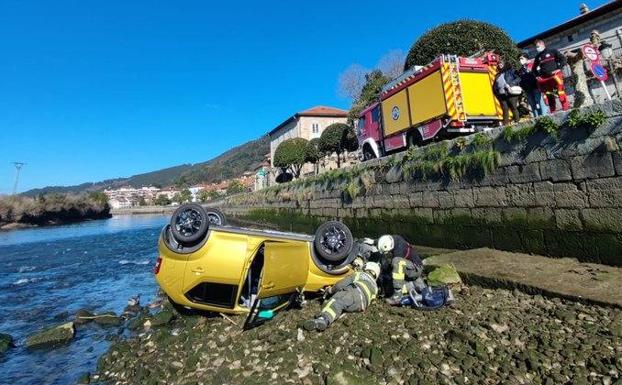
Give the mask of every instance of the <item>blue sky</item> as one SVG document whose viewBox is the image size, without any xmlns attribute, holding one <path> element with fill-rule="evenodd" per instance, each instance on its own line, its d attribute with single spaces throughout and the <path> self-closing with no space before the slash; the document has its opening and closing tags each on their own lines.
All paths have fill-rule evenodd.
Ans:
<svg viewBox="0 0 622 385">
<path fill-rule="evenodd" d="M 349 102 L 337 95 L 338 74 L 354 62 L 372 68 L 383 54 L 393 49 L 407 50 L 420 33 L 440 23 L 466 17 L 487 21 L 504 27 L 514 39 L 521 40 L 578 14 L 579 1 L 554 0 L 548 3 L 556 14 L 523 13 L 535 8 L 522 2 L 481 1 L 407 2 L 411 10 L 398 7 L 396 2 L 374 1 L 307 1 L 303 2 L 245 1 L 57 1 L 0 0 L 0 194 L 11 192 L 14 177 L 13 160 L 25 161 L 19 191 L 47 185 L 66 185 L 136 174 L 184 163 L 194 163 L 210 159 L 233 146 L 261 136 L 295 112 L 319 104 L 348 108 Z M 587 3 L 593 8 L 607 2 L 592 0 Z"/>
</svg>

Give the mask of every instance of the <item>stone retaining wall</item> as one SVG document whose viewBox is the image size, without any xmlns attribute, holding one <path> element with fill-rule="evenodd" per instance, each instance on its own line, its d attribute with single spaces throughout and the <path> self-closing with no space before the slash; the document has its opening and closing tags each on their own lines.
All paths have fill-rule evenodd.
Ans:
<svg viewBox="0 0 622 385">
<path fill-rule="evenodd" d="M 622 265 L 622 115 L 622 102 L 616 102 L 591 107 L 586 111 L 599 109 L 607 113 L 606 123 L 594 130 L 564 127 L 557 138 L 538 132 L 525 141 L 508 143 L 504 138 L 502 129 L 496 129 L 486 134 L 494 140 L 493 148 L 501 154 L 497 168 L 486 175 L 478 170 L 470 171 L 458 181 L 441 174 L 425 177 L 405 172 L 400 162 L 404 153 L 366 163 L 355 170 L 342 171 L 342 176 L 288 184 L 250 194 L 239 195 L 225 199 L 219 206 L 225 213 L 239 219 L 276 224 L 280 229 L 311 232 L 317 224 L 327 219 L 338 218 L 347 223 L 356 235 L 376 236 L 383 233 L 402 233 L 413 243 L 432 246 L 454 248 L 492 247 L 503 250 L 529 252 L 553 256 L 576 257 L 583 260 Z M 347 191 L 353 181 L 362 188 L 352 199 Z M 453 139 L 448 146 L 465 145 L 464 140 Z M 566 118 L 563 114 L 554 118 L 562 123 Z"/>
</svg>

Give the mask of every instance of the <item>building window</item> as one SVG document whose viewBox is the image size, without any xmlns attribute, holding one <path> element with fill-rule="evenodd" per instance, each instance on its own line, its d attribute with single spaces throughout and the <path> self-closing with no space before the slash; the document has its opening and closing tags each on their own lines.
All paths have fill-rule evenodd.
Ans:
<svg viewBox="0 0 622 385">
<path fill-rule="evenodd" d="M 317 123 L 313 123 L 312 126 L 312 133 L 315 134 L 319 134 L 319 124 Z"/>
<path fill-rule="evenodd" d="M 574 40 L 574 36 L 572 35 L 568 35 L 567 38 L 568 42 L 573 42 Z"/>
</svg>

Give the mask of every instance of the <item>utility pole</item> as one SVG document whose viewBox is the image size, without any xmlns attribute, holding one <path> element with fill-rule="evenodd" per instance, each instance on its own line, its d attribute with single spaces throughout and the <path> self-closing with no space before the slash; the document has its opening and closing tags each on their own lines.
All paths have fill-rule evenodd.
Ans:
<svg viewBox="0 0 622 385">
<path fill-rule="evenodd" d="M 13 194 L 11 195 L 16 195 L 17 191 L 20 173 L 21 169 L 26 163 L 20 162 L 12 162 L 16 169 L 16 175 L 13 190 Z"/>
</svg>

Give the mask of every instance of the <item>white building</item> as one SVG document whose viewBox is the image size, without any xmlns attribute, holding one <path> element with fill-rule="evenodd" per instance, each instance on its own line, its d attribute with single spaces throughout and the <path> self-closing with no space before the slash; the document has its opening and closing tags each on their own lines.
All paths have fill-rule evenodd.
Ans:
<svg viewBox="0 0 622 385">
<path fill-rule="evenodd" d="M 614 0 L 602 6 L 590 10 L 587 4 L 580 4 L 578 17 L 571 19 L 518 43 L 518 47 L 529 52 L 533 58 L 535 54 L 535 39 L 542 39 L 548 47 L 558 49 L 561 53 L 576 52 L 584 45 L 590 42 L 591 32 L 597 30 L 602 42 L 606 42 L 612 48 L 614 57 L 622 57 L 622 0 Z M 606 99 L 606 95 L 600 83 L 593 78 L 587 82 L 595 102 L 601 102 Z M 616 85 L 610 72 L 607 88 L 612 96 L 616 96 Z M 618 81 L 620 73 L 616 74 Z M 552 8 L 561 6 L 556 4 Z M 535 5 L 535 10 L 539 7 Z M 551 11 L 551 15 L 556 14 Z"/>
<path fill-rule="evenodd" d="M 274 167 L 273 159 L 275 151 L 279 144 L 285 140 L 295 138 L 303 138 L 309 140 L 320 137 L 323 131 L 329 126 L 334 123 L 346 123 L 348 112 L 344 110 L 332 107 L 322 106 L 317 106 L 312 108 L 296 113 L 284 121 L 271 131 L 268 134 L 270 138 L 270 161 L 271 167 Z M 313 166 L 307 163 L 303 168 L 301 174 L 305 174 L 313 172 Z M 271 173 L 273 178 L 275 173 Z"/>
</svg>

